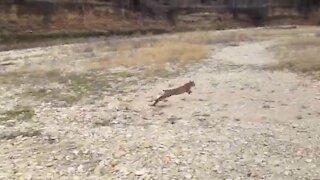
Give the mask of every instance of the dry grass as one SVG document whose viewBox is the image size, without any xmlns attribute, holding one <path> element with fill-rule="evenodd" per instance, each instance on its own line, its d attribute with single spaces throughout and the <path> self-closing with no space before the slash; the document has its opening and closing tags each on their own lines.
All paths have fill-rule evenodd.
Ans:
<svg viewBox="0 0 320 180">
<path fill-rule="evenodd" d="M 39 129 L 31 127 L 26 127 L 28 128 L 7 128 L 4 130 L 0 132 L 0 140 L 4 139 L 8 140 L 9 139 L 13 139 L 19 137 L 31 137 L 40 136 L 42 133 L 43 132 Z"/>
<path fill-rule="evenodd" d="M 276 57 L 278 58 L 279 62 L 275 64 L 273 68 L 280 69 L 288 69 L 293 71 L 306 73 L 309 72 L 316 72 L 320 71 L 320 61 L 319 57 L 320 47 L 320 38 L 316 38 L 312 36 L 307 36 L 305 37 L 301 37 L 291 38 L 273 47 L 276 53 Z"/>
<path fill-rule="evenodd" d="M 89 66 L 92 69 L 104 69 L 120 65 L 128 67 L 132 66 L 147 67 L 151 69 L 164 69 L 167 65 L 172 64 L 183 66 L 192 63 L 198 62 L 208 57 L 210 52 L 209 45 L 253 40 L 249 34 L 245 32 L 226 32 L 204 31 L 198 31 L 194 32 L 181 33 L 170 35 L 163 35 L 159 38 L 152 38 L 148 41 L 143 40 L 139 41 L 128 41 L 116 44 L 111 48 L 118 53 L 103 60 L 95 61 L 91 62 Z"/>
<path fill-rule="evenodd" d="M 151 45 L 150 44 L 139 48 L 128 48 L 135 46 L 131 44 L 125 45 L 121 44 L 117 48 L 117 53 L 107 59 L 93 62 L 90 64 L 90 68 L 94 69 L 101 68 L 107 68 L 117 66 L 122 66 L 129 67 L 133 66 L 142 67 L 146 67 L 150 69 L 164 69 L 168 64 L 172 64 L 184 66 L 184 65 L 197 62 L 207 57 L 208 57 L 210 50 L 208 46 L 204 44 L 191 44 L 186 42 L 173 40 L 174 39 L 167 39 L 163 40 L 159 40 Z"/>
<path fill-rule="evenodd" d="M 199 31 L 183 33 L 179 33 L 178 35 L 168 36 L 167 38 L 185 42 L 189 43 L 208 44 L 219 44 L 237 42 L 252 41 L 267 40 L 271 38 L 287 37 L 304 34 L 309 34 L 314 33 L 320 30 L 316 27 L 310 27 L 291 29 L 283 29 L 274 27 L 276 28 L 249 29 L 244 29 L 224 31 Z"/>
<path fill-rule="evenodd" d="M 302 28 L 288 29 L 276 27 L 272 28 L 250 29 L 240 29 L 236 30 L 218 31 L 197 31 L 191 32 L 179 33 L 172 35 L 167 35 L 163 37 L 163 39 L 174 40 L 182 42 L 190 43 L 203 44 L 219 44 L 235 42 L 251 41 L 264 40 L 272 38 L 287 37 L 304 34 L 310 34 L 314 33 L 319 32 L 319 28 L 315 27 L 306 27 Z"/>
<path fill-rule="evenodd" d="M 244 31 L 235 32 L 235 31 L 226 32 L 206 31 L 197 31 L 195 32 L 183 33 L 179 34 L 177 39 L 184 42 L 188 43 L 207 44 L 217 44 L 234 42 L 249 41 L 253 40 L 253 39 L 250 35 L 250 34 Z"/>
<path fill-rule="evenodd" d="M 159 67 L 159 68 L 163 67 L 168 63 L 179 64 L 184 65 L 190 63 L 196 62 L 207 57 L 209 52 L 209 50 L 207 46 L 199 44 L 189 44 L 182 42 L 171 41 L 163 40 L 165 41 L 160 41 L 154 44 L 153 47 L 143 48 L 139 49 L 131 54 L 125 58 L 120 57 L 120 59 L 115 59 L 116 63 L 120 63 L 121 65 L 130 66 L 144 66 Z"/>
<path fill-rule="evenodd" d="M 115 45 L 114 50 L 119 51 L 126 51 L 130 50 L 134 48 L 134 45 L 132 43 L 128 43 L 122 42 L 120 43 Z"/>
<path fill-rule="evenodd" d="M 176 65 L 182 67 L 189 64 L 198 62 L 208 57 L 210 53 L 210 49 L 209 45 L 216 44 L 221 44 L 233 42 L 239 42 L 252 40 L 248 33 L 242 32 L 226 32 L 204 31 L 197 31 L 195 32 L 181 33 L 169 35 L 154 36 L 147 39 L 128 39 L 110 45 L 109 52 L 105 57 L 97 60 L 90 61 L 86 67 L 89 69 L 108 69 L 116 66 L 135 67 L 142 67 L 153 70 L 163 70 L 169 65 Z"/>
<path fill-rule="evenodd" d="M 0 125 L 8 125 L 12 123 L 12 122 L 16 123 L 20 123 L 24 121 L 25 122 L 31 121 L 32 117 L 35 115 L 35 111 L 30 107 L 20 107 L 13 110 L 5 111 L 7 112 L 0 113 Z"/>
<path fill-rule="evenodd" d="M 134 40 L 128 40 L 120 42 L 111 46 L 111 49 L 114 54 L 102 60 L 94 61 L 88 66 L 92 69 L 104 69 L 120 65 L 128 67 L 129 66 L 139 66 L 150 67 L 154 69 L 164 69 L 169 64 L 174 64 L 182 66 L 188 64 L 197 62 L 207 57 L 208 57 L 210 50 L 209 45 L 217 44 L 240 43 L 238 42 L 253 41 L 266 40 L 274 38 L 294 36 L 304 34 L 316 33 L 317 29 L 315 28 L 311 28 L 281 29 L 277 28 L 273 29 L 267 28 L 269 29 L 249 29 L 225 31 L 199 31 L 173 34 L 169 35 L 154 36 L 147 40 L 146 39 Z"/>
</svg>

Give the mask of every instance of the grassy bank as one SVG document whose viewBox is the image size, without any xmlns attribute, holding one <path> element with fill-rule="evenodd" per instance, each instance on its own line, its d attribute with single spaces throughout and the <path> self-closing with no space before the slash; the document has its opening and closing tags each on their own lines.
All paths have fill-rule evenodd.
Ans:
<svg viewBox="0 0 320 180">
<path fill-rule="evenodd" d="M 316 75 L 317 78 L 320 78 L 320 62 L 319 58 L 320 46 L 320 37 L 317 35 L 313 36 L 309 36 L 290 38 L 287 39 L 281 43 L 273 47 L 278 61 L 272 68 L 279 69 L 287 69 L 295 72 L 307 74 L 311 74 Z"/>
</svg>

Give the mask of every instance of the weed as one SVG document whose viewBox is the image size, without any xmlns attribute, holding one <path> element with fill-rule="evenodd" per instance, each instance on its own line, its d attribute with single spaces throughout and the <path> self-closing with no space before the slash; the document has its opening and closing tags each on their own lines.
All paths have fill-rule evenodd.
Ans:
<svg viewBox="0 0 320 180">
<path fill-rule="evenodd" d="M 109 119 L 105 119 L 97 121 L 93 124 L 96 126 L 110 126 L 111 124 L 111 120 Z"/>
<path fill-rule="evenodd" d="M 7 130 L 0 132 L 0 139 L 13 139 L 20 136 L 25 137 L 29 137 L 40 136 L 42 132 L 41 131 L 41 130 L 33 128 L 24 128 L 20 129 Z"/>
<path fill-rule="evenodd" d="M 319 50 L 320 52 L 320 39 L 311 37 L 297 37 L 293 38 L 289 38 L 284 42 L 276 45 L 272 48 L 275 52 L 278 62 L 270 68 L 277 69 L 288 69 L 297 72 L 307 73 L 310 72 L 316 72 L 320 71 Z"/>
<path fill-rule="evenodd" d="M 11 122 L 14 122 L 19 121 L 17 122 L 24 121 L 31 121 L 32 117 L 35 115 L 35 111 L 30 107 L 19 107 L 16 109 L 7 111 L 0 114 L 0 124 L 11 125 L 12 125 Z"/>
</svg>

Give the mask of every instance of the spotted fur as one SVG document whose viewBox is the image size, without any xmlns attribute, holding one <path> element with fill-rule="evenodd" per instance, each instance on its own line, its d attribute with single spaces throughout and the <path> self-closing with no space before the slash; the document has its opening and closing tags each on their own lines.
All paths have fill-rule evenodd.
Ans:
<svg viewBox="0 0 320 180">
<path fill-rule="evenodd" d="M 192 93 L 191 88 L 195 86 L 195 83 L 193 81 L 189 81 L 189 82 L 177 88 L 165 90 L 163 90 L 164 93 L 160 97 L 156 99 L 154 103 L 153 102 L 152 106 L 156 106 L 157 103 L 169 97 L 174 95 L 178 95 L 182 94 L 186 92 L 186 93 L 190 94 Z"/>
</svg>

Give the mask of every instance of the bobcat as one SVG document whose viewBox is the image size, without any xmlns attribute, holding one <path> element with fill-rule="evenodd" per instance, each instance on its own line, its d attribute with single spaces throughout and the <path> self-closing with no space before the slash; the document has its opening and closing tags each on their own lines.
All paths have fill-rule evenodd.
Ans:
<svg viewBox="0 0 320 180">
<path fill-rule="evenodd" d="M 173 89 L 163 90 L 164 92 L 164 94 L 160 96 L 160 97 L 156 99 L 154 103 L 153 102 L 152 106 L 156 106 L 156 105 L 158 102 L 163 100 L 173 95 L 178 95 L 182 94 L 186 92 L 189 94 L 193 93 L 192 92 L 190 88 L 195 86 L 195 83 L 193 81 L 189 81 L 189 82 L 177 88 Z"/>
</svg>

